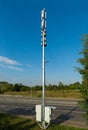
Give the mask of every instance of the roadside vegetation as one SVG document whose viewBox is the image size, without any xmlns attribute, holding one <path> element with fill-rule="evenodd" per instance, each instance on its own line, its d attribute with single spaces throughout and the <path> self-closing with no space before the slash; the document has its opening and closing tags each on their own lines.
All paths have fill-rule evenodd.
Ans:
<svg viewBox="0 0 88 130">
<path fill-rule="evenodd" d="M 46 85 L 46 97 L 49 98 L 66 98 L 75 99 L 79 99 L 81 98 L 81 94 L 80 90 L 81 88 L 81 84 L 78 82 L 72 84 L 66 85 L 65 85 L 61 82 L 60 81 L 58 85 L 53 84 L 52 86 L 52 84 Z M 1 94 L 14 95 L 18 95 L 27 96 L 31 97 L 32 95 L 32 98 L 41 98 L 42 96 L 42 86 L 37 85 L 35 86 L 26 86 L 21 83 L 11 84 L 7 82 L 0 82 L 0 92 Z"/>
<path fill-rule="evenodd" d="M 38 125 L 34 120 L 27 119 L 25 118 L 15 117 L 4 114 L 1 114 L 0 112 L 0 130 L 41 130 L 41 129 Z M 55 124 L 51 124 L 49 128 L 46 130 L 85 130 L 87 129 L 79 128 L 78 128 L 67 126 L 62 125 L 58 124 L 57 125 Z"/>
<path fill-rule="evenodd" d="M 79 99 L 80 101 L 81 97 L 81 94 L 79 90 L 64 90 L 64 95 L 63 92 L 58 90 L 59 91 L 50 90 L 52 91 L 46 91 L 46 98 L 59 98 L 72 99 Z M 37 90 L 38 91 L 33 90 L 32 93 L 32 97 L 31 96 L 31 92 L 26 91 L 24 92 L 6 92 L 2 94 L 5 95 L 13 95 L 16 96 L 14 95 L 24 96 L 25 98 L 25 96 L 30 98 L 41 98 L 42 96 L 42 91 L 40 90 L 41 91 Z"/>
<path fill-rule="evenodd" d="M 79 67 L 78 70 L 79 72 L 82 76 L 82 85 L 80 86 L 82 86 L 80 90 L 81 90 L 82 96 L 82 101 L 81 99 L 80 104 L 86 112 L 85 116 L 88 121 L 88 34 L 87 34 L 83 36 L 82 39 L 83 44 L 83 48 L 81 52 L 82 56 L 83 54 L 82 59 L 81 57 L 78 61 L 81 65 L 80 69 Z"/>
</svg>

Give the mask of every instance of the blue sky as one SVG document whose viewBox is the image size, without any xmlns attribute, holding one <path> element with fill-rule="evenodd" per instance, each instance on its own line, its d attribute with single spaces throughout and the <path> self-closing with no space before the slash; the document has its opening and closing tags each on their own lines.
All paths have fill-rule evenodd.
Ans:
<svg viewBox="0 0 88 130">
<path fill-rule="evenodd" d="M 40 13 L 43 8 L 46 8 L 47 14 L 47 46 L 45 49 L 46 56 L 46 60 L 48 60 L 48 63 L 46 63 L 46 83 L 57 84 L 61 81 L 65 84 L 73 83 L 79 81 L 81 81 L 81 76 L 75 69 L 75 67 L 77 67 L 81 65 L 77 63 L 77 61 L 81 56 L 79 53 L 83 47 L 80 38 L 82 35 L 88 33 L 88 0 L 52 0 L 48 1 L 44 0 L 0 0 L 0 81 L 7 81 L 12 83 L 16 83 L 31 84 L 33 85 L 38 84 L 42 84 L 42 56 L 41 35 L 41 31 L 40 26 L 41 22 Z"/>
</svg>

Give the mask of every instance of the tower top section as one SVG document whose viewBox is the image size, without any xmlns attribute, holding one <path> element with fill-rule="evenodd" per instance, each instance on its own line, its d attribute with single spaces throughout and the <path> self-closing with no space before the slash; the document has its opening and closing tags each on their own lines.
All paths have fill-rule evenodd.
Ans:
<svg viewBox="0 0 88 130">
<path fill-rule="evenodd" d="M 41 12 L 41 28 L 43 31 L 46 27 L 46 12 L 45 7 Z"/>
<path fill-rule="evenodd" d="M 46 12 L 45 7 L 41 12 L 41 19 L 46 19 Z"/>
<path fill-rule="evenodd" d="M 41 12 L 41 45 L 45 47 L 46 47 L 46 12 L 45 7 Z"/>
</svg>

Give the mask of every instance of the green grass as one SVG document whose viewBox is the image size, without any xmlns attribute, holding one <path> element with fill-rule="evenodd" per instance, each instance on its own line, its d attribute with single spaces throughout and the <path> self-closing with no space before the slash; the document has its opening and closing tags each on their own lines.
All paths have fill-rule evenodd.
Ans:
<svg viewBox="0 0 88 130">
<path fill-rule="evenodd" d="M 46 97 L 49 98 L 53 98 L 51 97 L 56 98 L 65 98 L 70 99 L 68 98 L 73 99 L 80 99 L 81 97 L 81 93 L 77 90 L 64 90 L 64 92 L 60 90 L 61 91 L 57 90 L 59 91 L 46 91 Z M 19 95 L 31 97 L 31 93 L 29 92 L 6 92 L 3 94 L 15 95 Z M 34 98 L 38 98 L 42 97 L 42 91 L 33 91 L 33 94 L 32 94 Z"/>
<path fill-rule="evenodd" d="M 38 125 L 34 120 L 27 119 L 25 118 L 15 117 L 4 114 L 0 114 L 0 130 L 41 130 L 41 129 Z M 57 124 L 59 125 L 51 124 L 49 128 L 46 130 L 85 130 L 85 129 L 70 127 L 61 125 Z"/>
</svg>

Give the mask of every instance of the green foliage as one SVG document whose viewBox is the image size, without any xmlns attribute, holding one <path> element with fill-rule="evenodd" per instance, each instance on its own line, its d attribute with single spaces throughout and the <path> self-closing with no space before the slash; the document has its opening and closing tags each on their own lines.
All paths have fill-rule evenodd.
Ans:
<svg viewBox="0 0 88 130">
<path fill-rule="evenodd" d="M 77 61 L 83 66 L 80 68 L 78 68 L 79 73 L 82 75 L 82 85 L 81 89 L 82 97 L 83 99 L 80 103 L 85 110 L 86 112 L 86 117 L 88 121 L 88 35 L 84 35 L 83 39 L 82 37 L 83 43 L 83 48 L 81 54 L 84 56 Z"/>
<path fill-rule="evenodd" d="M 0 93 L 9 92 L 19 92 L 26 91 L 30 92 L 32 87 L 32 91 L 41 91 L 42 90 L 42 86 L 41 85 L 31 86 L 33 87 L 29 86 L 26 86 L 21 83 L 11 84 L 7 82 L 0 82 Z M 61 82 L 60 81 L 58 85 L 54 84 L 50 84 L 45 86 L 46 90 L 49 91 L 53 90 L 54 91 L 62 91 L 64 94 L 65 91 L 63 90 L 76 90 L 80 89 L 80 85 L 81 86 L 79 82 L 73 83 L 74 84 L 65 85 Z"/>
<path fill-rule="evenodd" d="M 37 86 L 33 87 L 33 90 L 42 90 L 42 86 L 36 85 Z"/>
<path fill-rule="evenodd" d="M 32 89 L 30 87 L 26 86 L 21 83 L 11 84 L 7 82 L 0 82 L 0 93 L 9 92 L 7 91 L 11 92 L 16 91 L 16 92 L 25 91 L 30 91 Z"/>
<path fill-rule="evenodd" d="M 9 123 L 10 123 L 8 119 L 9 118 L 4 118 L 7 117 L 3 114 L 0 114 L 0 130 L 9 129 Z"/>
<path fill-rule="evenodd" d="M 30 88 L 26 86 L 25 86 L 21 83 L 18 84 L 17 82 L 13 87 L 13 91 L 19 92 L 20 91 L 30 91 Z"/>
<path fill-rule="evenodd" d="M 13 85 L 8 83 L 9 82 L 0 82 L 0 93 L 3 93 L 7 91 L 11 91 L 13 87 Z"/>
<path fill-rule="evenodd" d="M 46 85 L 46 90 L 50 90 L 48 91 L 53 90 L 57 90 L 57 85 L 53 84 L 54 85 L 50 84 L 48 85 Z"/>
<path fill-rule="evenodd" d="M 77 90 L 81 89 L 81 84 L 78 82 L 68 85 L 68 89 L 72 90 L 76 90 L 79 89 Z"/>
</svg>

